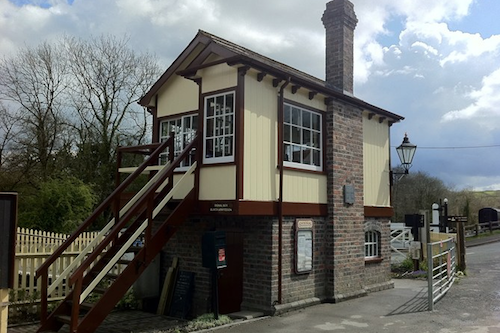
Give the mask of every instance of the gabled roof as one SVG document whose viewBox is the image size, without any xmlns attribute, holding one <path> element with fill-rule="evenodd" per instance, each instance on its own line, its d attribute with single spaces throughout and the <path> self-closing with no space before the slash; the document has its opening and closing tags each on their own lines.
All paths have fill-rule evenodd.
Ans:
<svg viewBox="0 0 500 333">
<path fill-rule="evenodd" d="M 218 54 L 222 59 L 216 63 L 226 63 L 232 66 L 247 66 L 272 76 L 281 81 L 289 80 L 291 84 L 308 89 L 312 92 L 323 94 L 329 98 L 338 99 L 350 103 L 386 118 L 393 122 L 401 121 L 404 117 L 385 110 L 363 101 L 330 85 L 325 81 L 267 57 L 224 39 L 204 31 L 199 30 L 197 34 L 185 49 L 139 102 L 142 106 L 147 106 L 151 105 L 151 100 L 172 75 L 181 75 L 188 78 L 194 78 L 198 70 L 214 64 L 215 63 L 204 63 L 211 54 Z M 188 56 L 192 55 L 196 52 L 194 59 L 188 65 L 186 62 Z"/>
</svg>

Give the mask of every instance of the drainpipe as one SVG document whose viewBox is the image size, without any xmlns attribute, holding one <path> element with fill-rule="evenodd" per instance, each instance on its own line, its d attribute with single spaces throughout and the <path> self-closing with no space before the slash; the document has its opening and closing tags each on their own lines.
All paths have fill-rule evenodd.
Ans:
<svg viewBox="0 0 500 333">
<path fill-rule="evenodd" d="M 291 78 L 289 76 L 281 86 L 279 91 L 278 112 L 278 152 L 279 174 L 279 192 L 278 211 L 279 223 L 278 246 L 278 304 L 282 304 L 282 256 L 283 222 L 283 158 L 284 154 L 283 149 L 283 125 L 284 103 L 284 90 L 290 82 Z"/>
</svg>

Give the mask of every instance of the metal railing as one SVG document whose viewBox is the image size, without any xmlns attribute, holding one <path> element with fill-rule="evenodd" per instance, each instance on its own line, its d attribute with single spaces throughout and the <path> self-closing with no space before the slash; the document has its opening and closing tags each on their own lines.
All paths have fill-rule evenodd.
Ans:
<svg viewBox="0 0 500 333">
<path fill-rule="evenodd" d="M 441 299 L 452 286 L 456 275 L 456 245 L 453 238 L 449 238 L 449 239 L 427 244 L 428 264 L 428 307 L 429 311 L 432 311 L 435 303 Z"/>
</svg>

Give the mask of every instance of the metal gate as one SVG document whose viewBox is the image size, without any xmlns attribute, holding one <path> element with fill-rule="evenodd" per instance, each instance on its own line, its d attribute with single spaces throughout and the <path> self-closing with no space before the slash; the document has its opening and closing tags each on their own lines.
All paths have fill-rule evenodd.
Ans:
<svg viewBox="0 0 500 333">
<path fill-rule="evenodd" d="M 456 274 L 456 246 L 454 238 L 449 239 L 427 244 L 428 264 L 428 305 L 429 311 L 432 311 L 434 305 L 451 287 L 455 279 Z"/>
</svg>

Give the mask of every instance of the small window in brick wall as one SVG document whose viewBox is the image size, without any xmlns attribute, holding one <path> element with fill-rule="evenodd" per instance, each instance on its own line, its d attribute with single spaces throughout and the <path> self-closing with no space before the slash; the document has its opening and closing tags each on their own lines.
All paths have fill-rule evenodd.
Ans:
<svg viewBox="0 0 500 333">
<path fill-rule="evenodd" d="M 369 231 L 365 232 L 365 258 L 367 259 L 378 258 L 380 257 L 380 233 L 372 230 L 373 231 Z"/>
</svg>

